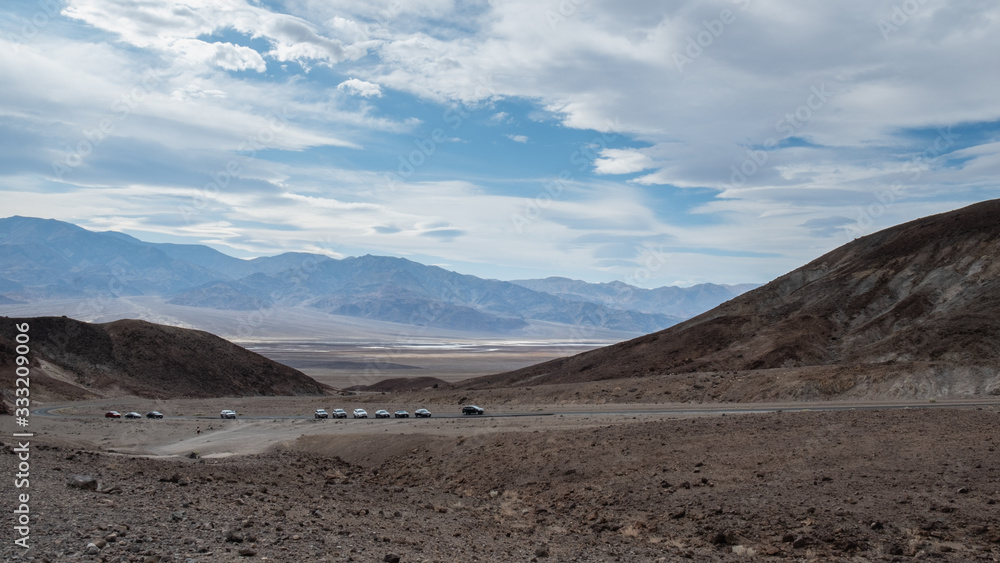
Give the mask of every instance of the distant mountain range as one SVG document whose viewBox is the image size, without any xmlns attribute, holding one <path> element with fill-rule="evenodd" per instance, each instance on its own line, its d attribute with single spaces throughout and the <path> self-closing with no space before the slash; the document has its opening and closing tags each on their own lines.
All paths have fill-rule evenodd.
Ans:
<svg viewBox="0 0 1000 563">
<path fill-rule="evenodd" d="M 328 314 L 481 333 L 511 333 L 539 321 L 644 334 L 663 329 L 741 294 L 753 285 L 726 286 L 707 284 L 686 288 L 670 287 L 647 290 L 621 283 L 593 284 L 560 278 L 506 282 L 464 275 L 400 258 L 369 255 L 338 260 L 316 254 L 290 253 L 248 260 L 234 258 L 206 246 L 151 243 L 117 232 L 93 232 L 65 222 L 15 216 L 0 220 L 0 305 L 59 299 L 85 299 L 97 297 L 160 296 L 169 304 L 222 310 L 249 311 L 279 307 L 308 307 Z"/>
<path fill-rule="evenodd" d="M 1000 200 L 992 200 L 943 214 L 923 218 L 859 238 L 775 280 L 696 317 L 662 331 L 567 358 L 561 358 L 505 374 L 492 375 L 463 382 L 466 387 L 509 387 L 529 381 L 536 385 L 654 376 L 684 379 L 680 374 L 709 373 L 721 378 L 712 383 L 722 386 L 722 374 L 741 373 L 728 385 L 755 389 L 754 394 L 732 395 L 750 399 L 854 393 L 858 396 L 899 396 L 1000 395 L 1000 220 Z M 809 371 L 803 368 L 837 368 Z"/>
<path fill-rule="evenodd" d="M 595 284 L 559 277 L 551 277 L 546 279 L 524 280 L 515 280 L 511 282 L 536 291 L 544 292 L 567 300 L 594 303 L 613 308 L 631 310 L 647 313 L 664 313 L 683 318 L 693 317 L 758 286 L 758 284 L 721 285 L 708 283 L 685 288 L 672 286 L 649 289 L 638 288 L 619 281 Z"/>
</svg>

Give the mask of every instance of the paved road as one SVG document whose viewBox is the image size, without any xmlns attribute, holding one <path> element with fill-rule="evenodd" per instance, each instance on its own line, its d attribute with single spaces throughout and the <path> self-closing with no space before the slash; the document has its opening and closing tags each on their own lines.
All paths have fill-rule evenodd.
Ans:
<svg viewBox="0 0 1000 563">
<path fill-rule="evenodd" d="M 561 411 L 503 412 L 480 415 L 464 415 L 457 413 L 435 413 L 432 418 L 463 418 L 468 419 L 520 417 L 619 415 L 624 416 L 642 415 L 647 416 L 731 415 L 761 413 L 823 411 L 920 409 L 974 408 L 1000 407 L 1000 400 L 951 400 L 930 402 L 925 400 L 887 403 L 805 403 L 774 405 L 729 405 L 723 404 L 681 405 L 631 409 L 625 404 L 619 408 L 604 406 L 580 406 L 579 410 Z M 63 404 L 34 409 L 31 414 L 38 417 L 103 418 L 97 414 L 64 414 L 56 411 L 69 407 L 99 406 L 107 403 L 103 401 L 99 403 L 77 403 Z M 313 419 L 312 415 L 261 415 L 245 414 L 238 417 L 243 420 L 268 420 Z M 167 418 L 178 420 L 220 420 L 219 416 L 171 416 Z M 391 418 L 383 420 L 401 420 Z M 368 420 L 378 420 L 372 417 Z"/>
</svg>

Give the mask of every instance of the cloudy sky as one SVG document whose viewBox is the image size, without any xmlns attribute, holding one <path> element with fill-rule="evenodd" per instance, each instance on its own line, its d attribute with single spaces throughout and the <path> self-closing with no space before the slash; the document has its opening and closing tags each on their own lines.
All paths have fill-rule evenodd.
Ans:
<svg viewBox="0 0 1000 563">
<path fill-rule="evenodd" d="M 671 284 L 765 282 L 859 236 L 896 223 L 1000 196 L 1000 5 L 993 0 L 667 0 L 516 0 L 491 2 L 439 0 L 25 0 L 0 5 L 0 214 L 57 218 L 95 230 L 119 230 L 150 241 L 204 243 L 241 258 L 307 250 L 338 257 L 370 253 L 400 256 L 483 277 L 510 279 L 559 275 L 595 282 L 617 280 L 647 287 Z"/>
</svg>

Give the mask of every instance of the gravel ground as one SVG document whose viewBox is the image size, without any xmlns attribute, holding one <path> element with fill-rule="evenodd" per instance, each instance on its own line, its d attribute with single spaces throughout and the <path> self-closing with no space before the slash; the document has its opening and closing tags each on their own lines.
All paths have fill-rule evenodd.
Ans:
<svg viewBox="0 0 1000 563">
<path fill-rule="evenodd" d="M 109 427 L 89 420 L 55 419 L 31 443 L 31 551 L 13 545 L 10 526 L 0 554 L 4 561 L 361 561 L 562 561 L 903 561 L 920 558 L 948 561 L 1000 561 L 1000 413 L 989 407 L 982 409 L 812 412 L 664 419 L 604 417 L 572 429 L 547 416 L 484 432 L 494 421 L 437 421 L 390 433 L 330 426 L 328 432 L 300 433 L 259 453 L 214 458 L 142 457 L 112 453 L 117 443 L 103 443 Z M 183 430 L 166 426 L 148 437 L 156 449 L 177 442 Z M 5 438 L 0 458 L 4 475 L 16 473 L 15 445 Z M 72 475 L 89 475 L 98 480 L 98 491 L 67 486 Z M 0 495 L 9 506 L 16 493 L 13 478 L 0 479 Z"/>
</svg>

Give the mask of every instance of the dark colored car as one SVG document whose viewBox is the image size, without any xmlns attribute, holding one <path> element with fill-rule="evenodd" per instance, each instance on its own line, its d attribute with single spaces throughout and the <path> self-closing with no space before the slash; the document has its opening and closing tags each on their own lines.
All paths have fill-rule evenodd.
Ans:
<svg viewBox="0 0 1000 563">
<path fill-rule="evenodd" d="M 107 411 L 104 416 L 107 418 L 121 418 L 121 414 L 117 411 Z"/>
<path fill-rule="evenodd" d="M 414 412 L 416 417 L 431 417 L 432 413 L 426 409 L 419 409 Z"/>
<path fill-rule="evenodd" d="M 483 415 L 485 410 L 480 407 L 473 405 L 467 405 L 462 408 L 462 415 Z"/>
<path fill-rule="evenodd" d="M 137 412 L 132 411 L 134 412 L 129 412 L 124 415 L 124 418 L 129 419 L 141 419 L 142 415 Z"/>
<path fill-rule="evenodd" d="M 332 417 L 335 418 L 346 418 L 348 417 L 348 413 L 344 410 L 339 408 L 333 410 Z"/>
<path fill-rule="evenodd" d="M 407 411 L 403 410 L 398 410 L 400 411 L 395 411 L 394 416 L 396 418 L 407 418 L 409 417 L 409 413 Z"/>
<path fill-rule="evenodd" d="M 390 414 L 387 410 L 380 409 L 375 412 L 375 416 L 377 419 L 384 418 L 390 418 Z"/>
<path fill-rule="evenodd" d="M 146 412 L 146 418 L 155 419 L 160 419 L 165 418 L 163 414 L 157 411 Z"/>
</svg>

